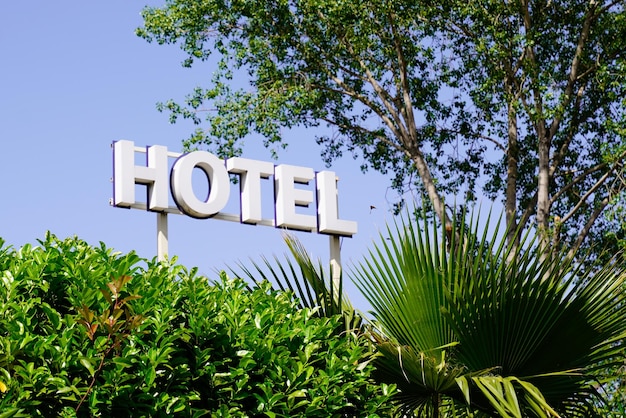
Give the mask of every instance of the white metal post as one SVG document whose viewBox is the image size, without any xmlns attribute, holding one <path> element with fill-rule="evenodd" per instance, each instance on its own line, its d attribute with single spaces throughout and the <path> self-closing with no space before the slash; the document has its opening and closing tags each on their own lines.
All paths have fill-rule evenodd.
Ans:
<svg viewBox="0 0 626 418">
<path fill-rule="evenodd" d="M 158 212 L 157 215 L 157 257 L 158 261 L 162 261 L 166 260 L 168 252 L 168 221 L 166 212 Z"/>
<path fill-rule="evenodd" d="M 332 274 L 332 281 L 335 291 L 338 291 L 340 287 L 341 273 L 341 258 L 340 251 L 341 247 L 340 242 L 340 236 L 334 235 L 329 236 L 330 248 L 330 263 Z"/>
</svg>

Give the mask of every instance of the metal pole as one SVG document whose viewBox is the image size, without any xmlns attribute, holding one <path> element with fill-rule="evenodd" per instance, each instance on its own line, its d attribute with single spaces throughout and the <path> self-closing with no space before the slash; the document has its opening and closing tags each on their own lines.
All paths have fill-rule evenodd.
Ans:
<svg viewBox="0 0 626 418">
<path fill-rule="evenodd" d="M 157 257 L 158 261 L 164 261 L 167 259 L 168 249 L 168 224 L 167 213 L 163 212 L 159 212 L 157 215 Z"/>
<path fill-rule="evenodd" d="M 332 282 L 337 295 L 341 285 L 341 256 L 340 252 L 341 248 L 340 236 L 336 235 L 331 235 L 329 239 L 330 241 L 330 261 L 332 278 Z M 338 190 L 337 184 L 340 178 L 335 177 L 335 190 Z M 337 202 L 337 208 L 338 206 L 338 191 L 335 197 Z M 340 302 L 339 300 L 336 302 Z"/>
<path fill-rule="evenodd" d="M 341 273 L 340 236 L 334 235 L 329 236 L 330 248 L 330 263 L 332 275 L 332 281 L 335 291 L 338 291 L 340 287 Z"/>
</svg>

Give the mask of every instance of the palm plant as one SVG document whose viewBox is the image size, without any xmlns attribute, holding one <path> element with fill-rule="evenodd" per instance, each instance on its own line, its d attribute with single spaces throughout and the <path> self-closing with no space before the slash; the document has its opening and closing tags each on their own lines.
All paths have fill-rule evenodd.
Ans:
<svg viewBox="0 0 626 418">
<path fill-rule="evenodd" d="M 395 384 L 399 390 L 396 399 L 399 415 L 407 417 L 474 417 L 491 416 L 514 417 L 581 417 L 606 416 L 606 411 L 598 408 L 603 400 L 599 387 L 610 378 L 605 371 L 615 369 L 624 358 L 624 339 L 626 335 L 626 293 L 621 291 L 626 280 L 625 268 L 614 259 L 601 269 L 587 270 L 558 253 L 547 257 L 536 247 L 533 236 L 526 234 L 515 248 L 506 244 L 498 221 L 492 230 L 485 229 L 479 234 L 482 225 L 492 223 L 490 217 L 481 222 L 480 216 L 454 225 L 436 225 L 421 215 L 421 221 L 408 222 L 406 216 L 388 230 L 362 263 L 351 272 L 355 283 L 373 307 L 373 321 L 365 325 L 343 293 L 343 285 L 335 290 L 320 261 L 314 263 L 297 239 L 286 235 L 286 241 L 294 260 L 266 259 L 249 269 L 239 264 L 240 275 L 256 281 L 269 280 L 282 290 L 291 290 L 299 297 L 302 307 L 316 308 L 319 316 L 343 315 L 347 330 L 369 333 L 379 352 L 375 360 L 380 381 Z"/>
<path fill-rule="evenodd" d="M 302 244 L 293 235 L 285 234 L 284 238 L 291 255 L 283 260 L 276 256 L 271 260 L 262 256 L 262 263 L 252 262 L 251 268 L 240 262 L 237 268 L 230 268 L 231 272 L 236 276 L 249 279 L 258 286 L 262 280 L 272 283 L 275 288 L 284 291 L 290 291 L 297 297 L 300 308 L 307 308 L 314 309 L 316 315 L 321 317 L 342 316 L 345 331 L 359 331 L 362 324 L 362 318 L 353 307 L 350 301 L 343 291 L 343 275 L 340 271 L 339 287 L 335 286 L 332 280 L 333 275 L 332 266 L 325 270 L 321 261 L 314 262 Z"/>
<path fill-rule="evenodd" d="M 522 237 L 519 247 L 508 246 L 501 236 L 498 225 L 493 231 L 480 233 L 479 217 L 448 227 L 449 234 L 442 233 L 422 215 L 420 222 L 407 222 L 406 217 L 388 229 L 388 240 L 381 236 L 380 242 L 354 271 L 355 283 L 372 305 L 375 320 L 373 334 L 381 354 L 376 360 L 381 381 L 396 384 L 400 390 L 397 400 L 404 415 L 425 417 L 498 415 L 503 417 L 602 416 L 595 408 L 601 395 L 596 389 L 602 371 L 623 359 L 626 330 L 626 294 L 621 291 L 626 274 L 615 258 L 599 271 L 584 270 L 559 254 L 547 256 L 539 250 L 530 236 Z"/>
</svg>

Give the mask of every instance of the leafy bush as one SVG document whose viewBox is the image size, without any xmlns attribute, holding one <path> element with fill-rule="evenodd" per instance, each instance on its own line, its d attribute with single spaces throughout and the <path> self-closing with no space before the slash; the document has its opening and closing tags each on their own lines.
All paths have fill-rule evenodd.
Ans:
<svg viewBox="0 0 626 418">
<path fill-rule="evenodd" d="M 103 245 L 92 247 L 77 238 L 60 240 L 50 234 L 36 247 L 27 245 L 18 250 L 0 246 L 0 417 L 53 416 L 257 416 L 280 417 L 309 416 L 386 416 L 391 414 L 389 399 L 394 387 L 378 386 L 370 382 L 370 345 L 362 337 L 339 331 L 341 326 L 339 317 L 317 318 L 310 309 L 299 309 L 291 294 L 272 291 L 267 282 L 251 289 L 241 280 L 229 280 L 223 273 L 216 284 L 181 266 L 142 259 L 133 253 L 123 255 L 114 253 Z"/>
</svg>

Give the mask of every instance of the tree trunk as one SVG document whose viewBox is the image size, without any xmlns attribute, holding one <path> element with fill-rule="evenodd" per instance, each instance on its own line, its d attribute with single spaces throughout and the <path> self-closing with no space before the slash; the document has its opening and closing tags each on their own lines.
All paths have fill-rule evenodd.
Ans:
<svg viewBox="0 0 626 418">
<path fill-rule="evenodd" d="M 444 202 L 439 195 L 433 178 L 422 153 L 416 146 L 409 152 L 411 158 L 415 164 L 428 196 L 434 210 L 441 222 L 451 225 L 451 221 L 447 214 Z"/>
<path fill-rule="evenodd" d="M 505 202 L 505 208 L 507 231 L 507 243 L 517 248 L 519 244 L 519 237 L 517 233 L 517 222 L 516 218 L 517 212 L 517 191 L 518 159 L 519 152 L 518 137 L 517 114 L 514 107 L 514 103 L 511 98 L 508 105 L 508 137 L 507 160 L 507 178 Z M 507 82 L 507 89 L 511 84 Z M 509 254 L 513 255 L 514 251 Z"/>
<path fill-rule="evenodd" d="M 544 134 L 539 136 L 538 151 L 538 181 L 537 204 L 537 224 L 539 240 L 539 244 L 543 254 L 547 254 L 550 250 L 549 222 L 550 206 L 550 171 L 549 167 L 550 149 L 550 141 L 545 130 L 539 130 Z"/>
</svg>

